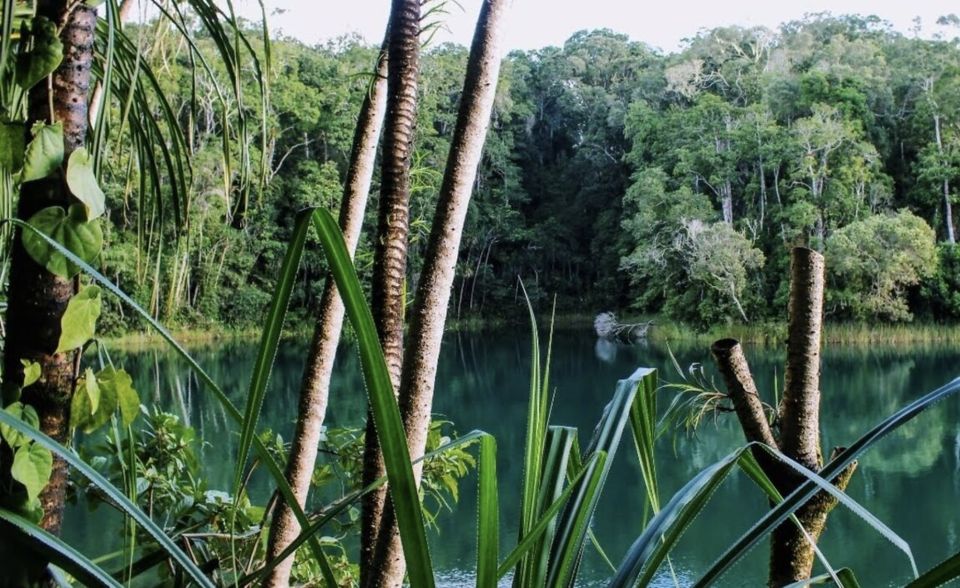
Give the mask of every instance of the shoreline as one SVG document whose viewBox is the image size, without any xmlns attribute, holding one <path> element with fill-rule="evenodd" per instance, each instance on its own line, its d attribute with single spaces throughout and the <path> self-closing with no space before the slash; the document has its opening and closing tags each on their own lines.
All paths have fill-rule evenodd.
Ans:
<svg viewBox="0 0 960 588">
<path fill-rule="evenodd" d="M 901 324 L 828 323 L 824 325 L 823 343 L 829 345 L 857 346 L 880 345 L 960 344 L 960 324 L 913 323 Z M 787 326 L 785 322 L 712 326 L 705 331 L 677 322 L 648 317 L 639 318 L 631 317 L 628 322 L 654 321 L 646 340 L 656 343 L 708 346 L 720 338 L 734 338 L 745 344 L 764 346 L 778 346 L 786 343 Z M 227 329 L 210 327 L 206 329 L 188 328 L 171 330 L 174 339 L 186 348 L 200 349 L 226 343 L 257 342 L 261 334 L 257 328 Z M 160 335 L 151 331 L 132 331 L 103 338 L 104 343 L 123 349 L 153 349 L 169 345 Z M 520 323 L 503 319 L 493 319 L 485 322 L 477 320 L 449 321 L 446 332 L 474 333 L 520 326 Z M 578 315 L 557 316 L 554 325 L 557 330 L 592 330 L 593 317 Z M 312 329 L 297 329 L 283 331 L 282 339 L 309 338 Z M 539 319 L 538 324 L 541 335 L 545 335 L 549 327 L 549 320 Z M 523 323 L 524 328 L 529 329 L 529 324 Z"/>
</svg>

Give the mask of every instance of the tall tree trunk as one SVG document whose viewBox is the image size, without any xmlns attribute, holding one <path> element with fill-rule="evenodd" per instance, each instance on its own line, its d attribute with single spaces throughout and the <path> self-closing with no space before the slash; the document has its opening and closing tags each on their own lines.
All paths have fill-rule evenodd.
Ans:
<svg viewBox="0 0 960 588">
<path fill-rule="evenodd" d="M 777 448 L 784 454 L 814 472 L 819 472 L 823 466 L 819 435 L 819 391 L 820 349 L 824 287 L 824 261 L 822 255 L 807 248 L 795 248 L 792 253 L 789 307 L 788 348 L 784 393 L 779 412 L 780 438 L 774 438 L 743 352 L 737 340 L 727 339 L 716 342 L 712 350 L 747 441 L 763 443 Z M 796 517 L 810 539 L 792 522 L 785 522 L 774 530 L 771 540 L 769 586 L 778 587 L 809 578 L 815 558 L 814 545 L 825 528 L 827 517 L 837 502 L 829 493 L 820 492 L 796 511 Z M 774 459 L 764 451 L 756 449 L 752 452 L 781 494 L 785 496 L 797 488 L 804 479 L 789 467 Z M 841 490 L 845 489 L 856 467 L 854 462 L 832 481 Z"/>
<path fill-rule="evenodd" d="M 329 385 L 344 317 L 344 306 L 333 279 L 328 276 L 322 294 L 319 313 L 302 379 L 297 422 L 286 470 L 286 477 L 301 508 L 305 507 L 320 440 L 320 435 L 328 403 Z M 386 105 L 386 78 L 387 68 L 386 45 L 383 46 L 376 69 L 375 79 L 363 102 L 356 127 L 340 213 L 339 223 L 351 255 L 355 252 L 358 243 L 375 164 L 378 143 Z M 276 558 L 299 534 L 300 526 L 291 509 L 280 501 L 272 521 L 268 543 L 267 556 L 269 560 Z M 274 587 L 288 587 L 293 558 L 289 557 L 276 567 L 266 579 L 264 585 Z"/>
<path fill-rule="evenodd" d="M 417 111 L 417 92 L 420 58 L 420 0 L 393 0 L 388 31 L 388 59 L 387 96 L 381 168 L 381 183 L 371 300 L 372 312 L 394 389 L 398 391 L 403 350 L 404 297 L 408 238 L 410 183 L 410 172 Z M 373 554 L 380 530 L 387 489 L 383 487 L 366 495 L 362 502 L 360 567 L 361 571 L 361 586 L 366 586 L 369 578 L 387 578 L 386 570 L 373 568 Z M 362 480 L 365 487 L 386 474 L 372 416 L 368 412 Z"/>
<path fill-rule="evenodd" d="M 14 234 L 8 295 L 7 326 L 4 354 L 4 396 L 20 387 L 23 381 L 23 360 L 36 362 L 41 366 L 42 378 L 22 391 L 21 400 L 35 408 L 40 418 L 40 430 L 64 445 L 68 440 L 69 408 L 76 377 L 77 352 L 56 353 L 61 331 L 60 321 L 69 300 L 75 292 L 75 281 L 52 275 L 25 252 L 19 228 Z M 65 163 L 73 151 L 84 144 L 87 133 L 87 97 L 91 78 L 96 12 L 85 3 L 71 3 L 62 0 L 39 2 L 36 13 L 58 24 L 63 45 L 63 60 L 48 82 L 42 80 L 29 93 L 28 129 L 35 122 L 61 122 L 64 132 Z M 41 209 L 51 206 L 69 207 L 71 198 L 66 186 L 63 168 L 47 178 L 22 184 L 16 217 L 26 220 Z M 67 464 L 55 456 L 51 479 L 38 498 L 43 509 L 42 527 L 53 534 L 60 534 L 67 480 Z M 3 554 L 13 545 L 5 538 L 0 541 L 0 560 L 9 566 L 3 573 L 13 573 L 18 564 L 42 567 L 42 561 L 26 561 Z"/>
<path fill-rule="evenodd" d="M 435 381 L 445 321 L 449 305 L 462 233 L 477 170 L 481 157 L 495 97 L 500 65 L 500 31 L 507 0 L 485 0 L 482 4 L 470 53 L 455 131 L 452 140 L 414 304 L 408 341 L 404 355 L 399 398 L 411 459 L 417 460 L 424 455 L 430 421 Z M 392 505 L 388 503 L 376 547 L 374 568 L 392 566 L 400 569 L 397 574 L 376 579 L 367 586 L 396 586 L 402 579 L 402 551 L 392 511 Z M 419 481 L 423 464 L 416 464 L 414 472 Z"/>
<path fill-rule="evenodd" d="M 952 204 L 950 198 L 950 193 L 949 180 L 944 179 L 942 185 L 944 204 L 945 221 L 947 236 L 947 241 L 950 245 L 955 243 L 955 233 L 953 221 Z M 943 146 L 940 115 L 934 115 L 935 133 L 935 139 L 938 150 L 938 154 L 943 158 Z"/>
</svg>

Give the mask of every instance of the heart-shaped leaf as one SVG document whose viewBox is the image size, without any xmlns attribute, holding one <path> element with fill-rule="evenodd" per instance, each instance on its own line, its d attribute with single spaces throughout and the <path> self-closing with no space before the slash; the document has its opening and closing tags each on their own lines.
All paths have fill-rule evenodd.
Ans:
<svg viewBox="0 0 960 588">
<path fill-rule="evenodd" d="M 31 443 L 20 446 L 16 451 L 11 469 L 11 474 L 14 479 L 25 486 L 30 502 L 36 500 L 43 488 L 49 480 L 52 470 L 53 461 L 52 452 L 36 443 Z"/>
<path fill-rule="evenodd" d="M 79 147 L 71 154 L 68 161 L 66 176 L 66 181 L 71 192 L 84 206 L 87 220 L 94 220 L 105 213 L 105 196 L 98 183 L 94 173 L 93 164 L 93 158 L 85 147 Z"/>
<path fill-rule="evenodd" d="M 62 164 L 64 156 L 64 149 L 63 128 L 61 123 L 56 123 L 52 125 L 48 125 L 38 122 L 31 129 L 32 138 L 26 147 L 20 179 L 21 183 L 41 179 L 50 175 Z"/>
<path fill-rule="evenodd" d="M 56 25 L 48 19 L 42 16 L 38 16 L 33 19 L 31 35 L 33 43 L 31 50 L 18 54 L 16 68 L 16 83 L 25 90 L 29 90 L 37 83 L 50 74 L 59 66 L 63 56 L 63 46 L 58 36 Z"/>
<path fill-rule="evenodd" d="M 111 396 L 119 407 L 124 425 L 129 425 L 135 420 L 140 408 L 140 402 L 138 394 L 133 387 L 132 377 L 124 370 L 109 366 L 97 373 L 97 378 L 102 394 Z"/>
<path fill-rule="evenodd" d="M 41 210 L 27 221 L 31 225 L 67 248 L 87 263 L 92 263 L 97 257 L 102 246 L 103 236 L 98 223 L 85 221 L 86 214 L 82 205 L 77 204 L 70 207 L 69 214 L 62 207 L 49 207 Z M 23 231 L 23 243 L 26 250 L 33 259 L 52 273 L 65 278 L 71 278 L 79 272 L 80 268 L 68 260 L 41 237 L 29 231 Z"/>
<path fill-rule="evenodd" d="M 56 352 L 60 352 L 78 348 L 94 337 L 95 333 L 97 320 L 101 313 L 101 289 L 93 284 L 85 287 L 68 301 L 67 307 L 61 319 L 61 334 Z"/>
<path fill-rule="evenodd" d="M 4 409 L 7 413 L 35 428 L 39 427 L 39 418 L 35 410 L 32 406 L 24 404 L 20 402 L 15 402 L 8 406 Z M 16 448 L 30 441 L 25 435 L 6 425 L 0 425 L 0 435 L 11 447 Z"/>
<path fill-rule="evenodd" d="M 25 360 L 21 360 L 24 370 L 23 382 L 22 387 L 26 387 L 31 385 L 40 379 L 42 375 L 42 371 L 41 366 L 37 362 Z"/>
</svg>

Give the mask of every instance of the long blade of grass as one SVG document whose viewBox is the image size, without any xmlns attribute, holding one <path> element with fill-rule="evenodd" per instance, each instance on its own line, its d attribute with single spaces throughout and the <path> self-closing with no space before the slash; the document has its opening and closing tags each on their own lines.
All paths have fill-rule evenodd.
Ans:
<svg viewBox="0 0 960 588">
<path fill-rule="evenodd" d="M 41 551 L 43 555 L 47 560 L 70 574 L 77 580 L 88 586 L 122 587 L 112 577 L 81 553 L 59 538 L 49 533 L 32 522 L 17 514 L 0 507 L 0 519 L 16 527 L 25 535 L 33 540 L 33 547 Z"/>
<path fill-rule="evenodd" d="M 641 472 L 644 483 L 647 502 L 654 514 L 660 510 L 659 493 L 654 452 L 657 433 L 657 400 L 656 396 L 658 386 L 656 372 L 651 371 L 649 375 L 641 379 L 638 392 L 630 411 L 630 423 Z"/>
<path fill-rule="evenodd" d="M 960 377 L 910 403 L 889 417 L 883 420 L 837 456 L 820 471 L 819 476 L 827 480 L 836 478 L 845 468 L 878 442 L 937 402 L 960 391 Z M 734 563 L 784 520 L 801 505 L 807 502 L 819 489 L 818 484 L 808 480 L 802 484 L 778 505 L 772 509 L 726 551 L 697 582 L 694 586 L 707 586 L 713 582 Z"/>
<path fill-rule="evenodd" d="M 528 533 L 507 556 L 501 564 L 497 571 L 498 580 L 510 572 L 534 546 L 540 540 L 555 518 L 577 488 L 587 471 L 586 467 L 580 470 L 560 496 L 546 509 L 543 514 L 534 524 Z M 587 461 L 587 466 L 597 460 L 600 455 L 596 455 Z"/>
<path fill-rule="evenodd" d="M 540 491 L 537 498 L 537 515 L 540 516 L 563 492 L 569 472 L 575 474 L 584 470 L 574 449 L 578 447 L 577 442 L 577 429 L 570 427 L 549 426 L 547 431 L 542 461 L 543 469 L 540 478 Z M 528 585 L 540 586 L 544 584 L 547 578 L 551 549 L 556 531 L 557 516 L 549 524 L 528 558 L 530 565 L 527 578 Z M 576 465 L 571 464 L 576 460 Z"/>
<path fill-rule="evenodd" d="M 935 588 L 944 585 L 952 580 L 960 577 L 960 553 L 957 553 L 921 575 L 905 587 L 908 588 Z"/>
<path fill-rule="evenodd" d="M 370 310 L 366 303 L 357 275 L 336 220 L 327 210 L 317 209 L 311 216 L 354 331 L 357 335 L 364 378 L 389 481 L 389 491 L 396 514 L 398 526 L 411 585 L 427 588 L 434 586 L 432 566 L 418 494 L 400 413 Z"/>
<path fill-rule="evenodd" d="M 486 435 L 481 439 L 478 466 L 478 515 L 477 538 L 477 576 L 476 587 L 481 588 L 497 588 L 497 571 L 499 555 L 499 513 L 498 490 L 496 471 L 496 441 L 492 436 Z"/>
<path fill-rule="evenodd" d="M 519 285 L 523 293 L 531 324 L 531 373 L 524 453 L 523 479 L 521 489 L 520 523 L 518 533 L 518 542 L 522 542 L 534 524 L 539 513 L 538 500 L 541 490 L 542 463 L 547 426 L 547 395 L 542 385 L 539 334 L 535 315 L 524 285 L 521 279 Z M 515 577 L 515 584 L 528 585 L 532 580 L 531 575 L 535 573 L 533 560 L 524 557 L 520 562 Z"/>
<path fill-rule="evenodd" d="M 61 445 L 51 438 L 4 411 L 0 411 L 0 423 L 16 430 L 44 448 L 59 456 L 88 480 L 113 503 L 142 527 L 189 577 L 200 586 L 213 587 L 209 579 L 199 570 L 191 559 L 179 548 L 170 539 L 141 509 L 127 498 L 124 492 L 114 486 L 99 473 L 80 459 L 75 453 Z"/>
<path fill-rule="evenodd" d="M 557 535 L 551 556 L 550 571 L 547 582 L 547 586 L 571 586 L 575 581 L 585 544 L 587 526 L 595 511 L 600 492 L 604 485 L 621 439 L 623 430 L 629 420 L 636 396 L 645 378 L 650 377 L 654 370 L 640 367 L 629 377 L 618 382 L 613 398 L 606 408 L 597 426 L 592 440 L 585 454 L 587 457 L 601 452 L 608 457 L 591 466 L 597 473 L 589 472 L 581 484 L 582 488 L 569 502 L 559 522 Z"/>
<path fill-rule="evenodd" d="M 260 343 L 251 378 L 243 420 L 234 471 L 234 500 L 238 502 L 250 448 L 256 434 L 267 386 L 275 359 L 289 301 L 297 275 L 310 224 L 306 222 L 297 222 L 287 247 L 263 327 Z"/>
<path fill-rule="evenodd" d="M 719 485 L 734 467 L 740 455 L 744 450 L 741 448 L 715 463 L 702 470 L 689 480 L 653 518 L 643 532 L 628 550 L 619 566 L 616 574 L 610 584 L 610 588 L 626 588 L 635 586 L 643 567 L 658 567 L 660 562 L 652 558 L 659 548 L 671 548 L 682 532 L 694 519 Z"/>
</svg>

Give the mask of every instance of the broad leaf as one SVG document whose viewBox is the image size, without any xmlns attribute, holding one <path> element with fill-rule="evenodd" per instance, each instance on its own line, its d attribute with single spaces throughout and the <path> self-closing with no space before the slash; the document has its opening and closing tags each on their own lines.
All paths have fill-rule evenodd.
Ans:
<svg viewBox="0 0 960 588">
<path fill-rule="evenodd" d="M 15 402 L 8 406 L 4 409 L 7 413 L 32 427 L 39 427 L 39 419 L 35 410 L 32 406 L 24 404 L 20 402 Z M 26 437 L 14 429 L 0 423 L 0 436 L 12 447 L 16 449 L 28 441 Z"/>
<path fill-rule="evenodd" d="M 139 396 L 133 387 L 132 377 L 124 370 L 108 366 L 99 372 L 96 377 L 101 393 L 112 398 L 119 407 L 124 425 L 130 425 L 136 418 L 139 412 L 140 404 Z"/>
<path fill-rule="evenodd" d="M 86 213 L 86 220 L 93 220 L 103 215 L 105 211 L 105 196 L 98 183 L 94 173 L 94 158 L 85 147 L 80 147 L 71 154 L 68 161 L 66 176 L 66 181 L 71 192 L 84 206 Z"/>
<path fill-rule="evenodd" d="M 118 399 L 116 395 L 116 386 L 102 386 L 96 375 L 88 368 L 78 384 L 77 390 L 71 403 L 71 428 L 76 429 L 80 428 L 86 433 L 92 433 L 107 423 L 118 407 Z"/>
<path fill-rule="evenodd" d="M 23 382 L 22 387 L 27 387 L 38 381 L 42 375 L 42 371 L 41 367 L 37 362 L 25 360 L 20 360 L 24 368 L 23 374 Z"/>
<path fill-rule="evenodd" d="M 61 244 L 86 263 L 92 263 L 99 254 L 103 240 L 102 231 L 96 222 L 86 222 L 84 208 L 80 205 L 72 205 L 68 214 L 62 207 L 49 207 L 41 210 L 28 220 L 29 224 Z M 80 268 L 51 246 L 48 242 L 32 232 L 23 232 L 23 243 L 26 250 L 35 261 L 52 273 L 65 278 L 71 278 L 79 272 Z"/>
<path fill-rule="evenodd" d="M 32 138 L 26 147 L 20 179 L 21 183 L 41 179 L 50 175 L 62 164 L 64 156 L 64 149 L 63 128 L 61 123 L 47 125 L 38 121 L 31 129 Z"/>
<path fill-rule="evenodd" d="M 25 148 L 25 128 L 24 123 L 0 121 L 0 168 L 4 169 L 12 173 L 19 171 L 23 165 Z"/>
<path fill-rule="evenodd" d="M 43 488 L 49 480 L 52 471 L 53 459 L 52 453 L 47 449 L 36 443 L 32 443 L 20 446 L 16 451 L 11 469 L 11 476 L 25 487 L 30 501 L 35 501 Z"/>
<path fill-rule="evenodd" d="M 97 320 L 101 313 L 101 289 L 93 284 L 85 287 L 71 298 L 61 319 L 61 334 L 56 352 L 61 352 L 78 348 L 94 337 L 95 333 Z"/>
<path fill-rule="evenodd" d="M 33 43 L 31 50 L 18 54 L 16 66 L 16 82 L 23 90 L 28 90 L 55 70 L 63 59 L 63 46 L 58 36 L 56 24 L 42 16 L 38 16 L 33 19 L 31 36 Z"/>
</svg>

